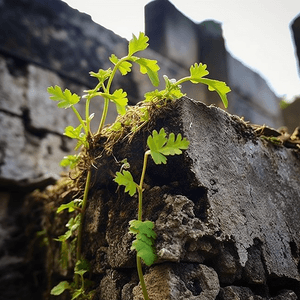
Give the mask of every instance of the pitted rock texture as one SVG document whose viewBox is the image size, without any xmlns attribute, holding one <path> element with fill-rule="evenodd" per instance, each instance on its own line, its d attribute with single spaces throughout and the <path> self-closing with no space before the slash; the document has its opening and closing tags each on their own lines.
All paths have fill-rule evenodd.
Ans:
<svg viewBox="0 0 300 300">
<path fill-rule="evenodd" d="M 190 147 L 181 155 L 167 157 L 167 165 L 157 165 L 150 159 L 147 166 L 143 199 L 143 219 L 154 221 L 157 235 L 155 243 L 158 259 L 151 267 L 144 267 L 145 278 L 150 299 L 168 299 L 265 300 L 296 299 L 300 297 L 299 260 L 300 239 L 298 235 L 299 229 L 300 192 L 299 187 L 300 157 L 299 150 L 273 144 L 258 137 L 253 129 L 236 116 L 232 116 L 220 109 L 184 97 L 159 110 L 151 124 L 135 134 L 131 142 L 122 139 L 112 147 L 113 155 L 105 155 L 101 141 L 91 150 L 94 156 L 91 185 L 85 219 L 83 239 L 83 254 L 91 265 L 91 278 L 95 283 L 95 299 L 134 300 L 143 299 L 137 275 L 135 251 L 129 250 L 134 237 L 128 233 L 129 221 L 137 218 L 137 196 L 131 197 L 113 181 L 115 172 L 119 170 L 125 157 L 130 164 L 130 170 L 137 183 L 140 177 L 147 138 L 152 130 L 158 130 L 163 127 L 167 133 L 180 133 L 190 141 Z M 70 194 L 64 189 L 62 194 L 50 202 L 52 206 L 47 229 L 49 235 L 54 237 L 62 233 L 61 225 L 68 214 L 56 215 L 54 206 L 70 201 Z M 65 275 L 52 255 L 53 272 L 50 277 L 53 283 L 58 283 Z M 52 250 L 58 256 L 59 248 L 52 243 Z M 55 221 L 56 226 L 48 226 Z"/>
<path fill-rule="evenodd" d="M 300 245 L 299 230 L 300 191 L 299 187 L 300 157 L 298 150 L 276 145 L 259 138 L 253 129 L 242 120 L 219 109 L 184 97 L 171 105 L 168 109 L 158 113 L 152 127 L 136 134 L 131 143 L 123 141 L 113 147 L 114 158 L 104 157 L 95 160 L 94 179 L 90 194 L 85 226 L 85 256 L 92 261 L 93 272 L 100 275 L 110 269 L 121 270 L 135 268 L 135 255 L 130 249 L 132 237 L 128 232 L 128 221 L 137 217 L 137 197 L 130 197 L 113 183 L 113 174 L 121 168 L 117 162 L 127 158 L 131 166 L 130 170 L 134 178 L 138 180 L 142 164 L 143 153 L 146 149 L 146 139 L 152 130 L 164 127 L 167 132 L 182 133 L 190 142 L 189 148 L 180 156 L 169 157 L 166 165 L 155 165 L 150 159 L 146 173 L 143 209 L 143 218 L 154 221 L 157 234 L 156 245 L 158 260 L 154 266 L 145 269 L 149 287 L 157 299 L 161 286 L 169 286 L 169 292 L 162 292 L 162 299 L 237 299 L 281 299 L 285 294 L 288 300 L 299 295 L 299 249 Z M 180 287 L 184 284 L 175 276 L 177 268 L 183 268 L 183 264 L 203 265 L 217 273 L 218 284 L 222 287 L 216 295 L 204 297 L 205 283 L 204 275 L 197 275 L 199 287 L 197 296 L 185 284 L 186 290 Z M 126 292 L 132 292 L 123 299 L 140 299 L 141 295 L 137 286 L 127 278 Z M 119 293 L 124 293 L 120 286 Z M 160 278 L 165 284 L 159 283 Z"/>
</svg>

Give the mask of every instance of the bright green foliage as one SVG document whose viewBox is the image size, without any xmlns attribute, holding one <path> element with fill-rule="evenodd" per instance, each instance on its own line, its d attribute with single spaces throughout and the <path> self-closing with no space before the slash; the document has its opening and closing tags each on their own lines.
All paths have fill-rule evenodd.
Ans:
<svg viewBox="0 0 300 300">
<path fill-rule="evenodd" d="M 61 206 L 57 209 L 57 213 L 59 213 L 64 210 L 67 209 L 68 209 L 68 212 L 72 212 L 78 209 L 82 204 L 82 200 L 80 199 L 76 199 L 69 202 L 70 203 L 59 205 Z"/>
<path fill-rule="evenodd" d="M 225 82 L 215 80 L 207 79 L 202 79 L 201 82 L 208 85 L 209 92 L 210 91 L 216 91 L 219 95 L 223 103 L 226 108 L 228 107 L 228 100 L 226 94 L 232 90 L 227 86 Z"/>
<path fill-rule="evenodd" d="M 58 237 L 57 241 L 61 241 L 61 242 L 65 241 L 70 238 L 80 225 L 80 221 L 81 217 L 82 216 L 78 215 L 74 218 L 70 218 L 66 226 L 68 229 L 65 233 L 65 234 Z"/>
<path fill-rule="evenodd" d="M 109 69 L 105 70 L 101 69 L 99 69 L 98 73 L 92 72 L 88 73 L 91 75 L 89 76 L 96 77 L 98 79 L 100 83 L 104 83 L 111 75 L 112 71 L 110 67 Z"/>
<path fill-rule="evenodd" d="M 71 125 L 66 127 L 65 130 L 64 135 L 65 135 L 71 138 L 76 139 L 78 140 L 75 150 L 79 149 L 80 146 L 83 145 L 87 147 L 88 147 L 87 139 L 87 135 L 86 134 L 81 132 L 83 127 L 81 123 L 80 125 L 75 128 L 72 126 Z"/>
<path fill-rule="evenodd" d="M 200 63 L 198 64 L 196 63 L 190 67 L 190 73 L 191 79 L 189 80 L 193 83 L 198 83 L 201 78 L 209 74 L 210 73 L 206 70 L 207 66 L 208 65 Z"/>
<path fill-rule="evenodd" d="M 127 97 L 127 93 L 122 90 L 124 89 L 118 89 L 112 94 L 101 93 L 103 96 L 109 98 L 110 100 L 116 104 L 116 106 L 118 114 L 123 115 L 126 113 L 126 108 L 128 101 Z"/>
<path fill-rule="evenodd" d="M 125 192 L 128 192 L 130 196 L 132 196 L 136 193 L 137 185 L 134 181 L 132 176 L 130 172 L 125 170 L 123 170 L 121 174 L 121 172 L 116 172 L 116 176 L 114 179 L 114 181 L 118 183 L 120 185 L 124 185 L 125 187 Z"/>
<path fill-rule="evenodd" d="M 76 167 L 80 160 L 80 156 L 78 155 L 68 155 L 63 158 L 63 159 L 60 163 L 60 164 L 62 167 L 66 167 L 69 166 L 71 170 L 72 169 Z"/>
<path fill-rule="evenodd" d="M 153 131 L 152 136 L 150 135 L 147 140 L 147 144 L 150 149 L 150 153 L 153 159 L 156 164 L 162 164 L 160 163 L 166 164 L 167 159 L 164 155 L 178 155 L 182 153 L 181 149 L 182 150 L 187 149 L 189 145 L 189 141 L 185 138 L 182 139 L 181 133 L 177 135 L 176 140 L 174 133 L 170 133 L 169 138 L 166 138 L 166 133 L 163 127 L 158 134 L 156 130 Z"/>
<path fill-rule="evenodd" d="M 156 60 L 152 60 L 143 58 L 138 58 L 140 59 L 134 59 L 134 61 L 140 65 L 140 71 L 142 74 L 146 74 L 146 72 L 148 76 L 154 86 L 158 86 L 159 84 L 158 70 L 161 68 L 158 65 Z"/>
<path fill-rule="evenodd" d="M 189 80 L 193 83 L 200 83 L 207 84 L 210 91 L 216 91 L 219 95 L 225 107 L 228 107 L 228 102 L 226 94 L 232 90 L 227 86 L 225 82 L 221 82 L 221 81 L 204 78 L 202 78 L 210 73 L 206 70 L 206 65 L 201 63 L 199 64 L 196 63 L 190 67 L 190 75 Z"/>
<path fill-rule="evenodd" d="M 131 72 L 131 70 L 132 64 L 129 62 L 127 61 L 123 61 L 119 64 L 118 68 L 120 72 L 123 76 L 130 72 Z M 112 54 L 110 58 L 109 58 L 111 62 L 115 65 L 118 63 L 119 63 L 120 59 L 119 60 L 115 54 Z"/>
<path fill-rule="evenodd" d="M 70 284 L 66 281 L 63 281 L 59 283 L 59 284 L 52 288 L 51 293 L 50 291 L 51 295 L 57 295 L 55 296 L 62 294 L 65 290 L 70 289 L 71 289 L 71 288 Z"/>
<path fill-rule="evenodd" d="M 133 241 L 132 245 L 131 250 L 136 250 L 139 257 L 142 258 L 145 263 L 145 264 L 149 266 L 153 264 L 156 259 L 156 256 L 154 246 L 154 241 L 156 238 L 156 234 L 153 229 L 154 227 L 154 223 L 150 221 L 145 221 L 133 220 L 129 222 L 130 226 L 129 232 L 135 234 L 137 238 Z"/>
<path fill-rule="evenodd" d="M 140 31 L 138 39 L 133 33 L 133 38 L 129 41 L 128 50 L 128 55 L 131 56 L 136 52 L 145 50 L 148 46 L 149 44 L 147 43 L 149 39 L 142 31 L 141 33 Z"/>
<path fill-rule="evenodd" d="M 76 94 L 75 93 L 73 94 L 67 89 L 63 92 L 60 87 L 56 85 L 54 88 L 52 86 L 47 89 L 48 93 L 51 95 L 50 98 L 50 99 L 55 101 L 59 101 L 58 105 L 56 105 L 60 108 L 68 108 L 72 106 L 80 101 L 80 97 Z"/>
</svg>

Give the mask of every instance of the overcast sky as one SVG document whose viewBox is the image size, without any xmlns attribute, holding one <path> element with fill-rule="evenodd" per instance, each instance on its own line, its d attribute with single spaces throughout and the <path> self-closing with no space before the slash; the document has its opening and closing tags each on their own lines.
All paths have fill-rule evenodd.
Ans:
<svg viewBox="0 0 300 300">
<path fill-rule="evenodd" d="M 208 19 L 213 19 L 222 23 L 224 36 L 227 49 L 233 56 L 241 61 L 247 66 L 258 72 L 268 83 L 272 90 L 279 96 L 284 96 L 288 101 L 296 95 L 300 95 L 300 81 L 292 34 L 290 28 L 290 23 L 296 16 L 300 15 L 300 0 L 176 0 L 170 0 L 183 14 L 198 23 Z M 147 0 L 63 0 L 73 7 L 92 16 L 93 21 L 113 31 L 124 38 L 131 39 L 133 33 L 137 35 L 140 31 L 144 31 L 144 6 L 151 1 Z"/>
</svg>

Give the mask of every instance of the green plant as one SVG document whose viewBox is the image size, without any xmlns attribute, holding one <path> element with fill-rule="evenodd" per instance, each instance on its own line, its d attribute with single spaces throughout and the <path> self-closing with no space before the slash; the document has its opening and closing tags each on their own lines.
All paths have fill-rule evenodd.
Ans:
<svg viewBox="0 0 300 300">
<path fill-rule="evenodd" d="M 159 68 L 157 61 L 135 56 L 136 53 L 145 50 L 148 46 L 148 37 L 141 32 L 138 37 L 134 36 L 129 42 L 127 55 L 122 58 L 112 54 L 109 59 L 114 67 L 106 70 L 101 69 L 97 72 L 90 72 L 91 76 L 98 79 L 98 83 L 94 89 L 88 90 L 82 98 L 86 99 L 85 106 L 85 117 L 81 116 L 75 106 L 82 99 L 77 94 L 73 94 L 67 89 L 63 90 L 57 86 L 47 88 L 51 100 L 58 102 L 58 108 L 71 108 L 80 122 L 76 128 L 70 125 L 65 128 L 64 134 L 70 138 L 77 140 L 75 150 L 82 149 L 78 154 L 66 156 L 61 162 L 62 166 L 80 170 L 82 176 L 86 176 L 82 197 L 62 205 L 58 208 L 57 213 L 67 210 L 73 215 L 66 225 L 67 231 L 57 239 L 61 244 L 61 264 L 66 267 L 72 253 L 76 252 L 74 275 L 74 283 L 70 284 L 65 281 L 61 282 L 51 290 L 51 294 L 58 295 L 67 290 L 71 290 L 73 299 L 79 298 L 86 299 L 92 296 L 85 293 L 86 283 L 84 275 L 88 270 L 87 266 L 81 254 L 83 225 L 91 179 L 92 160 L 89 156 L 89 152 L 93 146 L 96 139 L 104 135 L 114 143 L 122 134 L 123 129 L 129 127 L 132 135 L 142 128 L 151 118 L 151 104 L 158 108 L 166 104 L 168 100 L 173 100 L 182 97 L 181 84 L 187 81 L 206 84 L 210 91 L 216 91 L 220 96 L 226 108 L 228 103 L 226 95 L 231 89 L 223 82 L 203 77 L 209 74 L 205 64 L 195 63 L 190 69 L 190 75 L 177 81 L 164 76 L 165 84 L 165 89 L 160 91 L 156 90 L 145 94 L 145 99 L 140 106 L 135 109 L 128 107 L 127 93 L 121 89 L 110 92 L 112 82 L 117 71 L 124 75 L 131 73 L 132 63 L 138 64 L 142 74 L 147 74 L 153 85 L 158 87 L 159 83 L 158 72 Z M 181 154 L 179 146 L 187 141 L 178 135 L 176 139 L 172 133 L 167 140 L 164 136 L 164 130 L 157 133 L 153 132 L 153 136 L 147 140 L 150 150 L 146 151 L 144 164 L 146 164 L 148 155 L 151 155 L 155 163 L 166 163 L 165 155 Z M 141 223 L 141 214 L 139 219 L 131 224 L 131 232 L 137 234 L 137 242 L 132 246 L 137 250 L 138 260 L 143 251 L 139 250 L 140 240 L 146 237 L 154 239 L 149 223 Z M 97 132 L 92 134 L 90 124 L 95 115 L 90 113 L 90 102 L 94 97 L 103 97 L 104 105 Z M 119 116 L 114 124 L 109 127 L 104 127 L 110 101 L 114 103 Z M 132 193 L 135 187 L 142 198 L 142 187 L 146 165 L 142 172 L 141 182 L 138 187 L 127 178 L 131 183 L 126 187 Z M 130 173 L 124 170 L 122 174 L 124 181 Z M 84 161 L 84 167 L 79 165 Z M 142 257 L 147 263 L 147 257 Z"/>
<path fill-rule="evenodd" d="M 128 192 L 132 196 L 138 192 L 138 220 L 132 220 L 128 223 L 130 224 L 129 232 L 136 235 L 136 239 L 133 241 L 131 249 L 137 251 L 137 263 L 138 275 L 140 280 L 143 293 L 145 300 L 149 299 L 143 276 L 141 261 L 141 259 L 149 266 L 153 264 L 156 259 L 154 244 L 156 234 L 153 229 L 154 227 L 154 223 L 150 221 L 142 221 L 143 186 L 146 171 L 147 163 L 150 154 L 155 164 L 166 164 L 167 160 L 166 156 L 171 155 L 180 155 L 184 149 L 188 149 L 189 141 L 185 138 L 182 139 L 180 132 L 175 139 L 174 133 L 171 133 L 167 139 L 165 131 L 163 128 L 158 133 L 155 129 L 152 134 L 147 138 L 147 144 L 149 148 L 144 154 L 143 167 L 139 184 L 134 181 L 130 172 L 126 170 L 116 173 L 116 178 L 113 180 L 120 185 L 125 185 L 125 192 Z"/>
</svg>

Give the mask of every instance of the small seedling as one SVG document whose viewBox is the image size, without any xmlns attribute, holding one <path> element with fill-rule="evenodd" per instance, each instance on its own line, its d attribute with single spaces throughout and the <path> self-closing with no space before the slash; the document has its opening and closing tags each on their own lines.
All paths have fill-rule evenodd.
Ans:
<svg viewBox="0 0 300 300">
<path fill-rule="evenodd" d="M 149 299 L 142 271 L 141 258 L 147 266 L 151 266 L 155 262 L 156 258 L 154 243 L 157 234 L 153 231 L 154 223 L 148 220 L 143 222 L 142 220 L 143 186 L 149 154 L 155 163 L 156 164 L 166 164 L 168 155 L 178 155 L 182 154 L 182 150 L 188 149 L 189 142 L 186 138 L 182 138 L 180 133 L 175 137 L 174 133 L 171 133 L 167 139 L 164 127 L 158 133 L 155 129 L 152 133 L 152 136 L 150 135 L 147 140 L 147 144 L 149 148 L 144 155 L 143 167 L 139 184 L 134 181 L 130 171 L 124 170 L 121 172 L 117 172 L 114 181 L 121 185 L 125 185 L 125 192 L 128 192 L 130 196 L 134 196 L 138 191 L 138 220 L 131 220 L 130 223 L 129 232 L 135 235 L 136 237 L 132 244 L 131 250 L 136 250 L 137 254 L 137 264 L 138 274 L 141 284 L 144 297 L 145 300 Z"/>
</svg>

